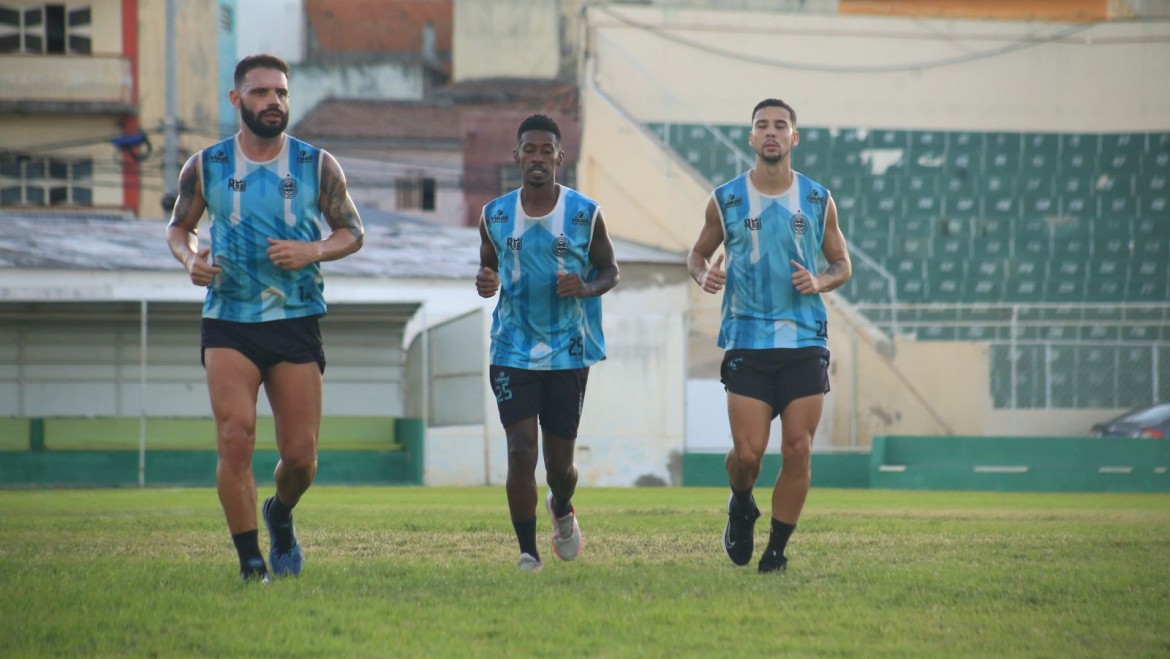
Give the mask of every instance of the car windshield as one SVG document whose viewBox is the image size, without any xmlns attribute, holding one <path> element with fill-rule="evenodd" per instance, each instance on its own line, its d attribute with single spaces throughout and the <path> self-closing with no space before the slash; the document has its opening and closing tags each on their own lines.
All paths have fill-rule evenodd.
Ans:
<svg viewBox="0 0 1170 659">
<path fill-rule="evenodd" d="M 1133 412 L 1124 416 L 1120 421 L 1148 427 L 1159 425 L 1166 422 L 1170 417 L 1170 404 L 1164 404 Z"/>
</svg>

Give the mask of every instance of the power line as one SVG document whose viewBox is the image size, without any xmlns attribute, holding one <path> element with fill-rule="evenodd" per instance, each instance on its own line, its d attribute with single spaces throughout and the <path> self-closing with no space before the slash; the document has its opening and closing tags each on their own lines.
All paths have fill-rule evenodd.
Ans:
<svg viewBox="0 0 1170 659">
<path fill-rule="evenodd" d="M 1000 48 L 948 58 L 909 64 L 870 66 L 840 66 L 822 65 L 759 57 L 712 46 L 669 33 L 662 27 L 636 21 L 613 11 L 604 5 L 594 5 L 598 10 L 630 27 L 653 34 L 659 38 L 710 54 L 748 63 L 793 70 L 832 73 L 886 73 L 923 70 L 956 65 L 999 56 L 1037 46 L 1055 42 L 1100 24 L 1094 23 L 1075 25 L 1048 36 L 1035 39 L 1022 40 Z"/>
</svg>

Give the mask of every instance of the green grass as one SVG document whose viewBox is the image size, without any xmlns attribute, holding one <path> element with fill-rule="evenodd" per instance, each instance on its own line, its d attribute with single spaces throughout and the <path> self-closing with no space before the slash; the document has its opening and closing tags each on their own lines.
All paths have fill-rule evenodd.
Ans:
<svg viewBox="0 0 1170 659">
<path fill-rule="evenodd" d="M 731 566 L 719 547 L 725 492 L 709 488 L 581 489 L 575 499 L 587 543 L 580 561 L 558 563 L 547 549 L 548 519 L 537 518 L 546 569 L 536 574 L 520 573 L 502 488 L 318 488 L 312 489 L 297 512 L 299 534 L 308 556 L 302 577 L 246 587 L 237 582 L 234 554 L 213 489 L 0 491 L 0 656 L 235 656 L 728 657 L 799 656 L 822 657 L 1113 657 L 1170 656 L 1170 496 L 1162 494 L 1022 494 L 813 490 L 790 551 L 790 572 L 769 576 Z M 764 541 L 766 524 L 758 525 L 757 543 Z"/>
</svg>

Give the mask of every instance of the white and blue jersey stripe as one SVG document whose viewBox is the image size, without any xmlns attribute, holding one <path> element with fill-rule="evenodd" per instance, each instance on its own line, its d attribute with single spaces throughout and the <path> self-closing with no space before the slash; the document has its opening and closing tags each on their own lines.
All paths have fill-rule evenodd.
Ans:
<svg viewBox="0 0 1170 659">
<path fill-rule="evenodd" d="M 817 271 L 817 257 L 821 253 L 829 194 L 828 189 L 794 171 L 794 181 L 786 192 L 775 196 L 764 195 L 753 187 L 747 172 L 717 188 L 713 195 L 722 218 L 727 278 L 722 307 L 722 323 L 717 345 L 725 349 L 763 349 L 827 346 L 827 314 L 821 295 L 802 295 L 791 283 L 792 259 L 815 275 Z"/>
<path fill-rule="evenodd" d="M 246 158 L 234 136 L 199 152 L 202 190 L 210 219 L 211 263 L 223 270 L 208 287 L 203 313 L 206 318 L 248 323 L 322 315 L 326 310 L 320 265 L 316 262 L 296 271 L 283 271 L 268 259 L 269 238 L 310 242 L 322 239 L 321 214 L 318 207 L 321 159 L 320 149 L 287 135 L 280 155 L 267 162 L 255 162 Z"/>
<path fill-rule="evenodd" d="M 598 272 L 588 257 L 599 207 L 596 202 L 572 189 L 558 184 L 558 202 L 548 216 L 533 218 L 524 213 L 519 189 L 492 201 L 484 207 L 480 220 L 489 237 L 497 255 L 500 283 L 499 298 L 493 314 L 490 361 L 494 365 L 533 370 L 562 370 L 586 367 L 606 358 L 600 297 L 560 297 L 557 293 L 557 272 L 577 273 L 584 282 L 593 280 Z"/>
</svg>

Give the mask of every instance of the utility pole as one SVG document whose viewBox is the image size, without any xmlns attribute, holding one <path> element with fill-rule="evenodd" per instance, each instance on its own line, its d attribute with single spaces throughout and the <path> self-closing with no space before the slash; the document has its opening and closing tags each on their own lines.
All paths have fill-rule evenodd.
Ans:
<svg viewBox="0 0 1170 659">
<path fill-rule="evenodd" d="M 166 114 L 164 121 L 165 154 L 164 159 L 164 194 L 162 200 L 163 209 L 168 213 L 172 211 L 178 196 L 178 180 L 179 170 L 178 155 L 177 106 L 177 71 L 175 45 L 176 0 L 167 0 L 166 5 L 165 44 Z"/>
</svg>

